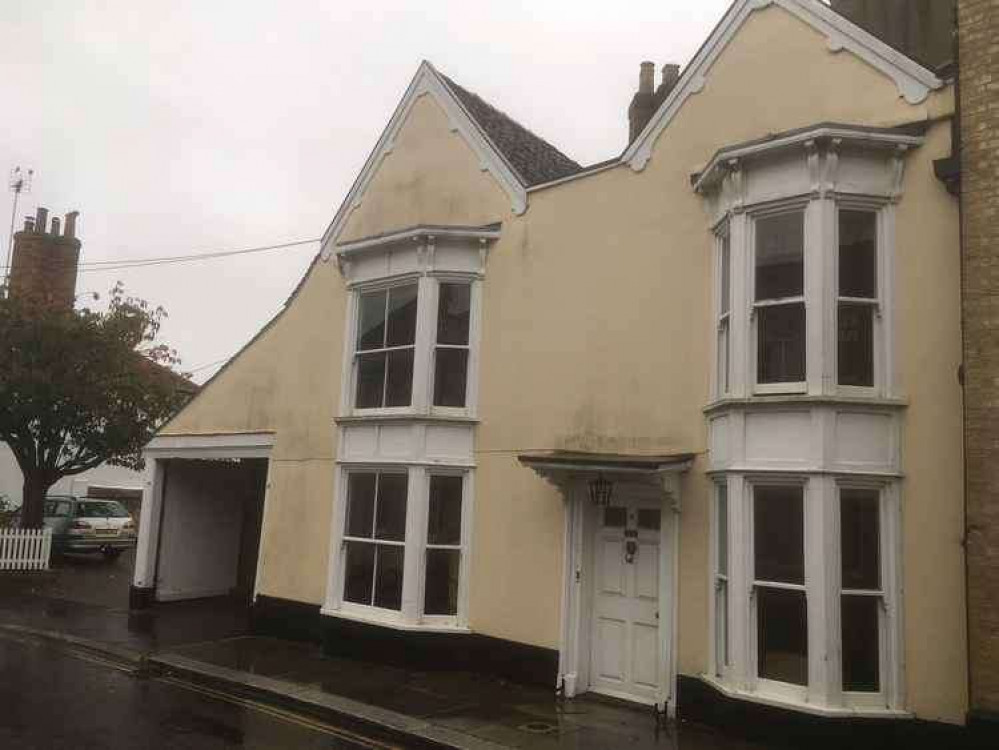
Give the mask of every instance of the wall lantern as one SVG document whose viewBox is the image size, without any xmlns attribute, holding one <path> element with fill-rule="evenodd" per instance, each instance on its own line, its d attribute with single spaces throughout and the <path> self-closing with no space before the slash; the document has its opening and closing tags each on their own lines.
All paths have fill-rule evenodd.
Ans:
<svg viewBox="0 0 999 750">
<path fill-rule="evenodd" d="M 601 474 L 589 482 L 589 495 L 593 504 L 598 507 L 605 507 L 609 505 L 613 494 L 613 483 L 607 479 Z"/>
</svg>

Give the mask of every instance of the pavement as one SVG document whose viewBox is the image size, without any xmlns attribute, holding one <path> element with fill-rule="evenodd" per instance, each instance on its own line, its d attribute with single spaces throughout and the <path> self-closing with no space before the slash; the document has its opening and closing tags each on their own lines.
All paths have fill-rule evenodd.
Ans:
<svg viewBox="0 0 999 750">
<path fill-rule="evenodd" d="M 60 666 L 40 681 L 55 694 L 76 695 L 76 703 L 98 712 L 93 721 L 71 712 L 63 723 L 76 723 L 98 734 L 105 693 L 150 691 L 157 696 L 148 716 L 141 711 L 133 727 L 137 737 L 170 711 L 194 724 L 192 744 L 118 744 L 118 738 L 73 747 L 314 747 L 279 738 L 265 745 L 231 730 L 236 719 L 219 707 L 212 715 L 190 718 L 190 691 L 195 690 L 212 699 L 290 716 L 344 742 L 372 742 L 392 746 L 497 750 L 501 748 L 590 750 L 600 748 L 703 750 L 761 750 L 761 746 L 738 741 L 708 728 L 683 723 L 659 726 L 651 710 L 589 697 L 558 701 L 551 690 L 521 686 L 485 676 L 456 672 L 421 672 L 323 656 L 318 646 L 252 635 L 247 609 L 222 599 L 161 604 L 146 612 L 129 612 L 127 604 L 134 555 L 127 553 L 114 562 L 87 556 L 66 557 L 47 573 L 0 574 L 0 640 L 14 641 L 25 654 L 0 647 L 0 667 L 5 673 L 0 694 L 0 747 L 5 747 L 3 730 L 18 731 L 19 746 L 62 747 L 52 733 L 30 698 L 7 701 L 2 691 L 37 684 L 46 658 Z M 78 667 L 65 667 L 59 651 L 95 661 L 115 674 L 102 681 Z M 367 747 L 373 745 L 325 744 L 320 747 Z M 221 727 L 212 740 L 209 727 Z"/>
<path fill-rule="evenodd" d="M 15 750 L 219 750 L 237 748 L 272 750 L 279 748 L 315 750 L 378 748 L 390 747 L 320 723 L 310 722 L 272 709 L 205 693 L 162 679 L 136 679 L 129 671 L 83 654 L 31 638 L 0 635 L 0 741 L 0 748 Z"/>
</svg>

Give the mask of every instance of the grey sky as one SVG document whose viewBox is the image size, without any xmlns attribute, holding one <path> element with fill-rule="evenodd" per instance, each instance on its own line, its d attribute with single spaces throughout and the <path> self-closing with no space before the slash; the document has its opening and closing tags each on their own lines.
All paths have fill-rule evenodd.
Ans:
<svg viewBox="0 0 999 750">
<path fill-rule="evenodd" d="M 466 0 L 412 3 L 371 0 L 363 2 L 58 2 L 54 0 L 7 0 L 0 5 L 0 109 L 3 113 L 0 171 L 4 177 L 16 165 L 35 168 L 34 190 L 20 201 L 18 222 L 40 204 L 57 214 L 79 208 L 84 261 L 183 254 L 316 238 L 323 232 L 423 57 L 584 164 L 617 155 L 626 139 L 626 109 L 636 85 L 640 60 L 686 63 L 728 6 L 728 0 L 666 0 L 588 3 L 583 0 L 479 3 Z M 179 350 L 186 370 L 231 356 L 280 308 L 314 254 L 316 245 L 295 249 L 200 263 L 79 275 L 78 292 L 105 291 L 119 278 L 128 290 L 166 307 L 170 314 L 162 339 Z M 5 251 L 12 195 L 0 193 L 0 234 Z M 199 369 L 195 379 L 205 380 L 217 367 Z"/>
</svg>

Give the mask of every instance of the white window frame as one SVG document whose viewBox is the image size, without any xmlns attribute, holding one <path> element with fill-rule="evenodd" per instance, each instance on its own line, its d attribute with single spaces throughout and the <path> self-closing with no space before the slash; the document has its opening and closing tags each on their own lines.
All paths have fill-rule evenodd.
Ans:
<svg viewBox="0 0 999 750">
<path fill-rule="evenodd" d="M 904 714 L 904 655 L 902 647 L 900 539 L 901 523 L 898 481 L 890 478 L 847 474 L 838 476 L 788 472 L 716 474 L 713 481 L 727 485 L 729 558 L 728 634 L 731 658 L 727 670 L 719 669 L 716 640 L 718 610 L 711 596 L 712 669 L 708 679 L 735 696 L 835 715 L 897 716 Z M 803 586 L 789 585 L 785 587 L 805 591 L 808 626 L 808 685 L 804 687 L 759 677 L 757 587 L 755 578 L 754 509 L 756 487 L 780 485 L 800 486 L 803 494 L 805 577 Z M 841 636 L 841 608 L 840 490 L 844 488 L 871 489 L 880 492 L 881 553 L 883 606 L 880 621 L 879 643 L 881 692 L 845 692 L 842 687 Z M 714 593 L 717 547 L 717 494 L 711 515 L 711 589 Z"/>
<path fill-rule="evenodd" d="M 482 285 L 480 274 L 453 272 L 438 272 L 423 274 L 410 274 L 378 279 L 352 285 L 349 300 L 345 340 L 345 370 L 343 380 L 344 386 L 341 398 L 341 414 L 358 417 L 402 416 L 407 415 L 433 415 L 455 418 L 474 417 L 477 411 L 479 351 Z M 410 406 L 360 408 L 356 406 L 359 363 L 360 356 L 384 350 L 358 350 L 358 344 L 361 295 L 365 294 L 413 284 L 417 284 L 417 318 Z M 469 335 L 464 407 L 439 407 L 433 405 L 434 371 L 435 365 L 438 293 L 441 283 L 468 284 L 470 288 L 470 308 Z"/>
<path fill-rule="evenodd" d="M 810 291 L 810 276 L 814 262 L 810 226 L 815 221 L 813 201 L 798 198 L 777 202 L 749 213 L 746 237 L 748 244 L 748 275 L 744 282 L 748 291 L 746 298 L 749 306 L 749 323 L 748 348 L 750 356 L 750 370 L 747 381 L 752 384 L 753 393 L 760 395 L 785 394 L 803 394 L 808 391 L 810 350 L 814 343 L 809 341 L 809 319 L 814 314 Z M 776 299 L 756 301 L 757 222 L 761 219 L 796 213 L 802 214 L 803 231 L 802 248 L 803 276 L 803 287 L 801 295 Z M 768 307 L 798 305 L 803 305 L 805 318 L 805 379 L 801 381 L 765 383 L 759 381 L 759 361 L 760 309 Z"/>
<path fill-rule="evenodd" d="M 891 230 L 892 215 L 884 200 L 855 197 L 842 197 L 834 201 L 831 246 L 833 255 L 831 292 L 832 300 L 832 330 L 830 334 L 831 343 L 826 358 L 831 363 L 831 379 L 838 394 L 855 397 L 874 397 L 888 394 L 891 356 L 891 343 L 888 333 L 888 306 L 885 301 L 890 297 L 891 281 L 887 248 L 893 234 Z M 871 212 L 875 217 L 875 298 L 842 297 L 839 292 L 839 223 L 840 211 Z M 873 375 L 871 386 L 843 385 L 839 383 L 838 329 L 839 309 L 841 303 L 864 305 L 872 307 Z"/>
<path fill-rule="evenodd" d="M 844 705 L 854 709 L 882 709 L 901 702 L 900 688 L 901 650 L 899 612 L 899 519 L 897 509 L 897 489 L 881 481 L 858 478 L 842 478 L 836 481 L 835 494 L 836 507 L 834 535 L 837 540 L 841 540 L 840 509 L 841 494 L 844 489 L 868 490 L 878 493 L 879 545 L 879 557 L 881 580 L 880 591 L 851 591 L 842 589 L 841 544 L 835 544 L 834 587 L 838 603 L 844 593 L 876 596 L 880 599 L 878 635 L 879 643 L 879 692 L 846 691 L 842 685 L 842 661 L 834 666 Z M 838 605 L 835 609 L 835 625 L 837 633 L 841 633 L 841 609 Z"/>
<path fill-rule="evenodd" d="M 338 495 L 344 502 L 337 503 L 330 557 L 332 565 L 327 584 L 326 604 L 322 609 L 323 614 L 406 630 L 421 630 L 447 632 L 468 631 L 468 603 L 472 517 L 474 471 L 467 467 L 382 464 L 343 465 L 338 472 Z M 404 542 L 404 557 L 401 607 L 398 611 L 346 601 L 343 597 L 346 575 L 346 544 L 351 538 L 346 536 L 346 519 L 349 502 L 349 476 L 354 473 L 405 473 L 408 477 L 406 528 Z M 430 475 L 462 476 L 461 538 L 459 545 L 449 546 L 460 551 L 458 603 L 456 615 L 425 615 L 424 606 Z"/>
<path fill-rule="evenodd" d="M 710 561 L 711 565 L 711 614 L 713 626 L 711 630 L 713 675 L 723 680 L 727 678 L 731 670 L 731 655 L 732 651 L 731 634 L 731 572 L 732 566 L 731 523 L 727 481 L 722 477 L 714 481 L 713 490 Z M 726 531 L 727 564 L 723 572 L 720 557 L 719 531 L 721 499 L 723 492 L 725 497 L 726 513 Z M 721 593 L 724 588 L 724 608 L 720 607 L 723 598 Z"/>
<path fill-rule="evenodd" d="M 717 398 L 723 398 L 732 394 L 733 364 L 733 270 L 732 237 L 729 224 L 726 222 L 716 230 L 715 240 L 716 248 L 716 297 L 715 310 L 717 327 L 716 338 L 714 378 L 715 378 L 714 391 Z M 728 290 L 725 289 L 724 276 L 728 273 Z M 728 300 L 724 299 L 727 290 Z"/>
<path fill-rule="evenodd" d="M 810 590 L 812 582 L 810 573 L 808 528 L 809 523 L 808 483 L 806 477 L 759 477 L 751 480 L 749 486 L 749 508 L 746 517 L 746 527 L 743 532 L 750 562 L 749 585 L 749 632 L 751 679 L 755 689 L 793 701 L 807 702 L 811 680 L 812 642 L 812 614 L 809 607 Z M 760 580 L 755 575 L 755 512 L 757 488 L 776 486 L 797 487 L 801 489 L 803 521 L 802 538 L 803 571 L 804 579 L 802 584 Z M 758 636 L 759 630 L 758 591 L 763 588 L 801 592 L 805 596 L 806 617 L 806 639 L 808 651 L 808 678 L 804 686 L 792 684 L 761 677 L 759 673 L 759 659 Z"/>
</svg>

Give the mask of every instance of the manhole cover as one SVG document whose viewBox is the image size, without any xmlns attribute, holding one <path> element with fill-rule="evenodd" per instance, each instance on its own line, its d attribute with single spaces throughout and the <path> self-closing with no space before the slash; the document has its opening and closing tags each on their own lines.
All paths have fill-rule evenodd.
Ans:
<svg viewBox="0 0 999 750">
<path fill-rule="evenodd" d="M 519 726 L 518 729 L 525 732 L 533 734 L 547 734 L 557 731 L 557 726 L 543 721 L 533 721 Z"/>
</svg>

